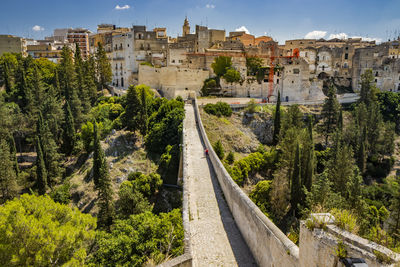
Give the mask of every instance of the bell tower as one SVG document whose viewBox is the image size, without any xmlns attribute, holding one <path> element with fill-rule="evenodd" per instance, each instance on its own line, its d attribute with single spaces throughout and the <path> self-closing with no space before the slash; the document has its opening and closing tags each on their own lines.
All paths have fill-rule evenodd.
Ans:
<svg viewBox="0 0 400 267">
<path fill-rule="evenodd" d="M 185 17 L 184 23 L 182 28 L 183 28 L 182 36 L 185 37 L 186 35 L 190 34 L 190 27 L 187 17 Z"/>
</svg>

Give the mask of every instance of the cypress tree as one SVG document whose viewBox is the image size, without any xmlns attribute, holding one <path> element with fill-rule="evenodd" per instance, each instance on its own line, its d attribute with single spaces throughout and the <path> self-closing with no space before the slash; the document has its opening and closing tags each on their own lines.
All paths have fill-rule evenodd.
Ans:
<svg viewBox="0 0 400 267">
<path fill-rule="evenodd" d="M 96 120 L 94 123 L 94 144 L 93 167 L 93 177 L 96 189 L 98 190 L 99 207 L 98 222 L 98 228 L 103 229 L 110 230 L 110 227 L 113 221 L 114 213 L 114 209 L 112 199 L 112 187 L 108 169 L 105 155 L 100 143 L 100 140 Z"/>
<path fill-rule="evenodd" d="M 94 121 L 94 138 L 93 136 L 94 144 L 93 165 L 93 178 L 95 186 L 97 189 L 99 186 L 99 181 L 101 180 L 101 176 L 103 175 L 102 171 L 102 167 L 104 163 L 104 159 L 105 157 L 104 152 L 101 146 L 100 140 L 98 132 L 97 123 L 98 122 Z"/>
<path fill-rule="evenodd" d="M 328 95 L 324 102 L 322 111 L 323 123 L 323 133 L 325 136 L 325 140 L 326 146 L 328 143 L 328 139 L 331 133 L 333 133 L 338 123 L 338 118 L 339 104 L 336 97 L 336 90 L 335 88 L 332 84 L 329 88 Z"/>
<path fill-rule="evenodd" d="M 278 90 L 278 98 L 276 107 L 275 112 L 274 125 L 273 140 L 273 144 L 276 145 L 278 144 L 279 140 L 280 131 L 281 125 L 281 116 L 280 112 L 281 100 L 280 92 Z"/>
<path fill-rule="evenodd" d="M 28 112 L 27 107 L 31 105 L 33 99 L 32 98 L 30 87 L 29 88 L 26 79 L 26 74 L 24 68 L 20 66 L 17 73 L 16 78 L 16 86 L 17 84 L 16 93 L 16 100 L 19 106 L 24 112 Z"/>
<path fill-rule="evenodd" d="M 13 166 L 14 170 L 16 174 L 17 177 L 19 173 L 19 168 L 16 154 L 17 150 L 16 151 L 16 146 L 14 138 L 12 134 L 9 134 L 8 139 L 8 144 L 10 152 L 11 163 Z"/>
<path fill-rule="evenodd" d="M 48 127 L 47 123 L 44 121 L 41 111 L 38 114 L 37 127 L 37 131 L 36 129 L 38 139 L 40 144 L 41 151 L 45 165 L 47 182 L 47 186 L 51 186 L 53 179 L 59 176 L 60 172 L 60 156 L 57 150 L 58 148 L 54 140 L 54 138 Z"/>
<path fill-rule="evenodd" d="M 65 97 L 65 100 L 68 101 L 73 115 L 75 124 L 75 128 L 81 124 L 82 120 L 82 111 L 81 102 L 78 97 L 76 77 L 76 74 L 73 62 L 73 59 L 71 54 L 72 52 L 68 47 L 64 46 L 61 55 L 61 60 L 59 66 L 59 77 L 61 89 Z"/>
<path fill-rule="evenodd" d="M 141 100 L 140 121 L 140 126 L 141 124 L 140 131 L 143 137 L 144 136 L 145 136 L 147 132 L 148 126 L 147 106 L 146 95 L 146 91 L 144 87 L 142 87 L 141 90 Z"/>
<path fill-rule="evenodd" d="M 298 142 L 297 143 L 294 162 L 293 169 L 291 177 L 292 182 L 291 183 L 291 207 L 294 214 L 296 214 L 297 210 L 297 207 L 301 200 L 301 174 L 300 153 L 300 146 Z"/>
<path fill-rule="evenodd" d="M 94 56 L 89 56 L 89 57 L 86 61 L 85 60 L 83 65 L 84 79 L 84 87 L 85 93 L 89 99 L 92 105 L 96 100 L 97 96 L 96 75 L 96 64 Z"/>
<path fill-rule="evenodd" d="M 10 153 L 10 148 L 5 140 L 0 140 L 0 205 L 6 201 L 11 199 L 17 195 L 17 187 L 16 178 L 17 178 L 13 164 L 12 156 Z"/>
<path fill-rule="evenodd" d="M 338 129 L 342 134 L 343 130 L 343 117 L 342 108 L 340 108 L 339 116 L 338 121 Z"/>
<path fill-rule="evenodd" d="M 12 81 L 11 79 L 12 75 L 9 66 L 7 62 L 3 62 L 3 73 L 4 77 L 3 77 L 5 89 L 6 93 L 10 95 L 12 92 L 11 93 L 12 87 Z"/>
<path fill-rule="evenodd" d="M 361 174 L 365 174 L 364 173 L 366 169 L 366 161 L 367 155 L 366 148 L 367 136 L 367 132 L 366 125 L 365 127 L 364 125 L 362 134 L 360 138 L 360 143 L 357 155 L 357 164 Z"/>
<path fill-rule="evenodd" d="M 135 87 L 131 85 L 128 90 L 126 97 L 126 101 L 127 105 L 126 106 L 125 111 L 122 115 L 122 121 L 124 126 L 129 130 L 133 132 L 139 128 L 138 121 L 137 119 L 140 111 L 139 109 L 140 107 L 140 101 Z"/>
<path fill-rule="evenodd" d="M 80 98 L 82 110 L 83 114 L 87 114 L 90 110 L 91 106 L 89 96 L 87 91 L 85 87 L 85 82 L 84 63 L 82 59 L 81 52 L 81 51 L 78 44 L 76 44 L 76 48 L 74 56 L 74 62 L 76 77 L 76 87 Z"/>
<path fill-rule="evenodd" d="M 64 106 L 64 110 L 65 122 L 63 126 L 63 138 L 62 149 L 66 155 L 71 155 L 72 152 L 75 146 L 76 139 L 74 123 L 74 119 L 68 102 L 67 100 Z"/>
<path fill-rule="evenodd" d="M 96 55 L 97 75 L 99 80 L 98 81 L 98 90 L 102 90 L 107 87 L 107 84 L 111 82 L 112 78 L 112 74 L 111 65 L 108 59 L 105 51 L 102 45 L 99 41 Z"/>
<path fill-rule="evenodd" d="M 36 141 L 35 139 L 37 153 L 36 166 L 37 182 L 37 186 L 39 194 L 42 195 L 46 193 L 47 185 L 47 172 L 45 166 L 44 158 L 43 154 L 40 140 L 38 136 L 36 136 Z"/>
</svg>

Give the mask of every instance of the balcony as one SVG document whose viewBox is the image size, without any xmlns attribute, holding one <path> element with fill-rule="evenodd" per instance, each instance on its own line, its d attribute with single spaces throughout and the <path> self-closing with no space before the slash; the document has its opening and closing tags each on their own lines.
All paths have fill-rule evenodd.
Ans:
<svg viewBox="0 0 400 267">
<path fill-rule="evenodd" d="M 124 60 L 124 57 L 115 57 L 111 59 L 114 61 L 123 60 Z"/>
</svg>

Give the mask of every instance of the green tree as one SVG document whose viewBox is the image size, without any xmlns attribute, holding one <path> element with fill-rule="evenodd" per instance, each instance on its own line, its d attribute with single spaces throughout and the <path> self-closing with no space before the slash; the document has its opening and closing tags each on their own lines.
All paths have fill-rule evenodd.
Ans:
<svg viewBox="0 0 400 267">
<path fill-rule="evenodd" d="M 235 159 L 234 153 L 231 151 L 230 151 L 227 156 L 226 159 L 227 163 L 231 165 L 232 164 L 234 163 Z"/>
<path fill-rule="evenodd" d="M 90 100 L 92 104 L 94 103 L 97 97 L 96 75 L 96 63 L 95 58 L 94 56 L 90 56 L 87 60 L 83 62 L 83 71 L 84 75 L 83 84 L 83 89 L 85 93 L 85 94 Z"/>
<path fill-rule="evenodd" d="M 65 102 L 64 109 L 65 122 L 63 125 L 63 138 L 62 149 L 66 155 L 71 155 L 72 152 L 75 146 L 76 140 L 74 121 L 74 119 L 68 101 Z"/>
<path fill-rule="evenodd" d="M 81 104 L 82 113 L 87 114 L 91 108 L 91 104 L 89 92 L 86 87 L 85 80 L 85 71 L 84 66 L 85 64 L 82 59 L 81 51 L 77 42 L 76 45 L 74 58 L 74 62 L 76 78 L 76 84 L 77 90 Z"/>
<path fill-rule="evenodd" d="M 220 140 L 218 140 L 213 146 L 213 148 L 215 152 L 221 161 L 222 160 L 224 159 L 225 152 L 224 154 L 224 149 Z"/>
<path fill-rule="evenodd" d="M 45 165 L 42 149 L 40 141 L 38 136 L 37 135 L 35 142 L 36 140 L 36 149 L 37 153 L 36 166 L 36 170 L 37 182 L 36 182 L 39 194 L 42 195 L 46 193 L 47 187 L 47 171 Z"/>
<path fill-rule="evenodd" d="M 324 101 L 324 102 L 321 114 L 323 119 L 322 130 L 323 133 L 325 137 L 325 143 L 328 144 L 328 139 L 330 135 L 334 132 L 338 125 L 338 115 L 340 106 L 338 100 L 337 102 L 336 93 L 336 88 L 332 85 L 331 85 L 328 92 L 328 96 Z"/>
<path fill-rule="evenodd" d="M 179 209 L 175 209 L 169 213 L 162 213 L 156 215 L 149 211 L 131 216 L 126 220 L 117 220 L 113 226 L 111 233 L 99 232 L 96 238 L 98 249 L 94 254 L 91 262 L 97 266 L 143 266 L 150 258 L 156 265 L 167 259 L 183 254 L 183 240 L 184 236 L 181 213 Z"/>
<path fill-rule="evenodd" d="M 241 80 L 241 76 L 239 71 L 238 71 L 233 68 L 228 68 L 223 76 L 223 77 L 225 80 L 227 82 L 231 84 L 232 87 L 233 83 L 237 83 Z"/>
<path fill-rule="evenodd" d="M 20 197 L 8 202 L 0 207 L 0 266 L 83 266 L 89 250 L 90 246 L 94 240 L 96 223 L 94 218 L 91 215 L 83 214 L 76 209 L 72 209 L 66 205 L 56 203 L 47 196 L 38 196 L 25 194 Z"/>
<path fill-rule="evenodd" d="M 364 104 L 368 107 L 371 103 L 376 102 L 377 98 L 377 94 L 379 91 L 375 84 L 375 79 L 373 74 L 372 69 L 367 69 L 361 76 L 361 80 L 360 85 L 361 85 L 359 102 Z"/>
<path fill-rule="evenodd" d="M 75 67 L 74 66 L 72 55 L 72 51 L 66 46 L 64 46 L 61 55 L 61 60 L 58 69 L 60 85 L 62 91 L 66 101 L 68 101 L 71 109 L 72 114 L 74 118 L 75 128 L 79 126 L 82 121 L 82 111 L 81 102 L 78 97 Z"/>
<path fill-rule="evenodd" d="M 140 97 L 141 97 L 140 106 L 140 118 L 139 122 L 140 124 L 140 133 L 141 131 L 142 136 L 145 136 L 147 134 L 148 126 L 148 101 L 146 95 L 146 87 L 142 86 L 141 88 L 141 92 Z"/>
<path fill-rule="evenodd" d="M 89 154 L 93 149 L 94 131 L 94 127 L 92 122 L 88 121 L 87 123 L 82 125 L 80 135 L 83 142 L 84 147 L 86 152 L 87 153 Z"/>
<path fill-rule="evenodd" d="M 122 115 L 121 114 L 122 118 L 123 125 L 127 127 L 127 129 L 134 132 L 135 130 L 139 129 L 138 118 L 138 117 L 140 110 L 140 100 L 137 93 L 136 89 L 132 84 L 128 89 L 128 91 L 126 97 L 126 104 L 125 111 Z"/>
<path fill-rule="evenodd" d="M 95 187 L 98 191 L 98 203 L 99 207 L 98 220 L 98 228 L 105 229 L 109 230 L 112 224 L 114 215 L 113 196 L 112 186 L 107 164 L 106 158 L 103 150 L 101 146 L 100 140 L 97 128 L 97 124 L 95 120 L 94 125 L 94 143 L 93 166 L 93 178 Z"/>
<path fill-rule="evenodd" d="M 132 181 L 124 181 L 121 185 L 118 194 L 119 198 L 116 204 L 118 209 L 118 213 L 121 218 L 129 218 L 130 215 L 139 214 L 148 211 L 152 211 L 152 206 L 149 202 L 138 189 L 137 189 Z"/>
<path fill-rule="evenodd" d="M 211 66 L 216 76 L 219 78 L 223 76 L 224 76 L 227 71 L 228 68 L 229 70 L 232 66 L 232 61 L 230 57 L 223 56 L 219 56 L 215 58 L 213 64 L 212 62 Z"/>
<path fill-rule="evenodd" d="M 101 43 L 99 42 L 98 44 L 98 48 L 96 54 L 96 69 L 98 80 L 98 86 L 99 90 L 104 90 L 102 89 L 107 88 L 107 84 L 109 84 L 112 80 L 112 74 L 111 65 L 108 59 L 105 51 Z"/>
<path fill-rule="evenodd" d="M 302 198 L 301 179 L 301 174 L 300 151 L 300 147 L 299 143 L 297 143 L 294 162 L 293 170 L 291 176 L 291 192 L 290 196 L 291 202 L 290 200 L 292 210 L 294 214 L 296 214 L 298 210 L 298 203 L 299 205 Z"/>
<path fill-rule="evenodd" d="M 268 216 L 268 213 L 270 209 L 270 197 L 269 197 L 271 189 L 271 185 L 272 181 L 269 181 L 265 180 L 263 181 L 259 181 L 251 192 L 249 196 L 252 201 L 259 207 L 262 212 Z"/>
<path fill-rule="evenodd" d="M 5 140 L 1 140 L 0 143 L 0 204 L 2 204 L 8 200 L 10 200 L 17 195 L 17 185 L 16 181 L 17 175 L 15 171 L 14 166 L 15 162 L 13 162 L 11 153 L 10 152 L 10 148 Z"/>
<path fill-rule="evenodd" d="M 97 123 L 98 122 L 94 121 L 93 126 L 93 148 L 94 152 L 93 157 L 93 180 L 96 188 L 100 187 L 99 186 L 99 182 L 105 174 L 104 172 L 105 170 L 103 165 L 106 165 L 105 160 L 105 155 L 103 150 L 101 146 Z"/>
<path fill-rule="evenodd" d="M 261 58 L 255 57 L 247 57 L 246 60 L 247 74 L 249 75 L 256 76 L 260 70 L 263 64 L 263 60 Z"/>
<path fill-rule="evenodd" d="M 59 145 L 62 143 L 62 137 L 63 131 L 62 126 L 64 122 L 65 116 L 63 110 L 61 101 L 60 96 L 57 92 L 57 90 L 54 86 L 50 86 L 46 94 L 46 97 L 43 102 L 41 109 L 41 113 L 43 114 L 43 118 L 46 122 L 50 132 L 53 136 L 54 141 Z"/>
<path fill-rule="evenodd" d="M 48 127 L 47 122 L 43 119 L 41 111 L 39 112 L 36 132 L 39 139 L 40 145 L 43 155 L 45 166 L 46 171 L 47 169 L 47 185 L 51 187 L 54 181 L 60 174 L 60 156 L 58 152 L 58 148 L 54 140 L 53 136 Z"/>
<path fill-rule="evenodd" d="M 12 134 L 9 134 L 8 138 L 7 139 L 8 147 L 9 145 L 11 163 L 15 172 L 16 176 L 18 177 L 19 172 L 19 168 L 16 154 L 17 152 L 14 138 Z"/>
<path fill-rule="evenodd" d="M 276 106 L 275 111 L 274 123 L 273 140 L 273 144 L 276 145 L 278 144 L 279 140 L 281 124 L 281 115 L 280 111 L 281 101 L 280 91 L 278 91 L 278 97 Z"/>
<path fill-rule="evenodd" d="M 388 181 L 389 186 L 391 195 L 390 206 L 390 212 L 391 210 L 390 216 L 391 220 L 389 220 L 390 225 L 389 230 L 393 237 L 396 245 L 398 241 L 400 234 L 400 176 L 395 177 L 391 178 Z"/>
</svg>

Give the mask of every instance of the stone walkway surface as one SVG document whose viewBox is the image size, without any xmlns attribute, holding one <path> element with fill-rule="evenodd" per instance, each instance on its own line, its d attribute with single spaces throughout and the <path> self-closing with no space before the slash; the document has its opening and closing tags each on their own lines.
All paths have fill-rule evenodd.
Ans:
<svg viewBox="0 0 400 267">
<path fill-rule="evenodd" d="M 203 266 L 256 266 L 256 263 L 235 222 L 224 198 L 211 164 L 204 155 L 204 147 L 198 130 L 195 121 L 194 109 L 192 105 L 186 104 L 185 107 L 186 112 L 185 127 L 186 134 L 185 139 L 187 143 L 188 168 L 187 175 L 189 186 L 189 214 L 191 238 L 190 241 L 192 250 L 194 267 Z"/>
</svg>

